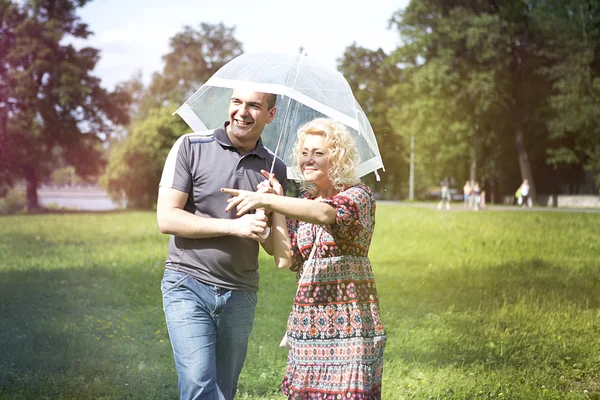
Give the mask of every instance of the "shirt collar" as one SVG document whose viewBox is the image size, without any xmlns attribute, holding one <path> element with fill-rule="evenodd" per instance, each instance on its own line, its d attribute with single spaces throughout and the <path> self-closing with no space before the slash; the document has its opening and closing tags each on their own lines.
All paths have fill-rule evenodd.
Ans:
<svg viewBox="0 0 600 400">
<path fill-rule="evenodd" d="M 227 126 L 229 125 L 229 121 L 225 121 L 222 127 L 219 128 L 214 131 L 214 136 L 218 143 L 220 143 L 223 147 L 235 149 L 235 147 L 227 135 L 226 130 Z M 261 158 L 266 158 L 269 152 L 264 146 L 261 138 L 259 138 L 255 148 L 246 154 L 254 154 Z"/>
</svg>

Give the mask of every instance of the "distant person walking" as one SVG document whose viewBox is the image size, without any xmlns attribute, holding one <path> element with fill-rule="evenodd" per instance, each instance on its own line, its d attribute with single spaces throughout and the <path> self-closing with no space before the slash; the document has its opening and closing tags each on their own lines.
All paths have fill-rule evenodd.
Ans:
<svg viewBox="0 0 600 400">
<path fill-rule="evenodd" d="M 441 210 L 444 205 L 445 205 L 446 210 L 450 210 L 450 206 L 451 196 L 448 185 L 446 183 L 442 183 L 441 190 L 441 199 L 439 203 L 437 204 L 437 208 Z"/>
<path fill-rule="evenodd" d="M 463 186 L 464 204 L 465 207 L 471 207 L 472 195 L 472 187 L 470 181 L 466 181 L 465 185 Z"/>
<path fill-rule="evenodd" d="M 478 211 L 481 203 L 481 189 L 478 182 L 476 182 L 473 187 L 473 207 L 475 211 Z"/>
<path fill-rule="evenodd" d="M 527 179 L 524 179 L 519 189 L 520 197 L 519 205 L 522 205 L 523 208 L 527 207 L 531 208 L 532 206 L 532 201 L 529 195 L 530 193 L 530 187 Z"/>
</svg>

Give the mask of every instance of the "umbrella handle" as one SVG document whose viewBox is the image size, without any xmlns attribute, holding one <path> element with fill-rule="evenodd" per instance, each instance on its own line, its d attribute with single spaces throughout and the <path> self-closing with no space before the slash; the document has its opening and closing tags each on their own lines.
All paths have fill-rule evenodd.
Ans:
<svg viewBox="0 0 600 400">
<path fill-rule="evenodd" d="M 270 227 L 266 227 L 264 233 L 258 235 L 261 239 L 265 239 L 269 236 L 271 231 Z M 256 215 L 260 216 L 264 216 L 265 214 L 265 210 L 263 209 L 257 209 L 256 211 Z"/>
</svg>

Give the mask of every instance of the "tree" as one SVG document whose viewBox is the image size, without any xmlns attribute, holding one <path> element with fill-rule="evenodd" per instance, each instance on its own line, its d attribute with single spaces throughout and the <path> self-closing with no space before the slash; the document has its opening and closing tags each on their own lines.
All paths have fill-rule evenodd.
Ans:
<svg viewBox="0 0 600 400">
<path fill-rule="evenodd" d="M 162 57 L 165 63 L 162 73 L 154 73 L 150 85 L 142 99 L 140 109 L 140 118 L 152 107 L 164 107 L 169 101 L 179 105 L 190 96 L 219 69 L 227 62 L 242 54 L 242 44 L 234 37 L 235 29 L 227 27 L 221 23 L 214 25 L 202 23 L 198 31 L 189 26 L 185 26 L 182 32 L 178 33 L 170 39 L 170 52 Z"/>
<path fill-rule="evenodd" d="M 495 171 L 487 166 L 495 163 L 496 153 L 487 154 L 486 148 L 497 146 L 505 140 L 497 122 L 498 112 L 506 103 L 504 86 L 507 67 L 506 41 L 502 35 L 503 23 L 491 13 L 489 2 L 472 2 L 467 6 L 459 2 L 424 0 L 411 2 L 406 9 L 395 14 L 392 21 L 400 33 L 404 44 L 391 55 L 391 61 L 403 67 L 405 80 L 390 88 L 388 92 L 395 104 L 389 117 L 406 141 L 414 137 L 421 171 L 427 175 L 420 177 L 421 188 L 438 183 L 443 177 L 450 176 L 460 179 L 478 180 L 482 177 L 492 181 Z"/>
<path fill-rule="evenodd" d="M 392 54 L 393 61 L 401 65 L 408 81 L 390 89 L 390 94 L 408 110 L 391 117 L 397 125 L 409 128 L 417 140 L 419 152 L 427 154 L 423 162 L 431 161 L 430 174 L 437 172 L 436 168 L 452 169 L 451 165 L 457 162 L 459 154 L 469 159 L 467 176 L 471 180 L 487 180 L 492 187 L 503 182 L 505 193 L 511 191 L 518 175 L 529 180 L 535 198 L 535 182 L 546 166 L 545 147 L 548 141 L 548 130 L 544 121 L 548 111 L 547 97 L 550 89 L 548 79 L 539 73 L 542 66 L 547 66 L 546 59 L 540 56 L 540 49 L 552 45 L 552 33 L 540 30 L 539 10 L 544 7 L 544 2 L 519 0 L 504 2 L 483 0 L 466 2 L 459 0 L 412 0 L 406 9 L 394 15 L 392 22 L 398 29 L 404 44 Z M 507 141 L 512 136 L 512 145 Z"/>
<path fill-rule="evenodd" d="M 106 170 L 102 178 L 101 183 L 108 191 L 113 199 L 119 202 L 126 200 L 128 208 L 137 208 L 150 209 L 156 204 L 158 186 L 163 166 L 170 149 L 177 139 L 189 129 L 181 118 L 172 116 L 173 104 L 165 107 L 151 109 L 145 119 L 136 123 L 131 133 L 112 150 Z"/>
<path fill-rule="evenodd" d="M 67 164 L 74 166 L 80 175 L 85 176 L 99 172 L 102 163 L 100 142 L 111 134 L 114 125 L 127 123 L 128 96 L 120 91 L 109 93 L 100 86 L 100 80 L 90 74 L 99 58 L 98 50 L 88 47 L 77 50 L 71 45 L 65 44 L 63 39 L 69 36 L 84 39 L 91 33 L 75 14 L 76 8 L 85 4 L 87 0 L 32 0 L 23 2 L 4 1 L 0 7 L 1 32 L 0 37 L 0 131 L 1 154 L 4 183 L 11 183 L 18 179 L 26 180 L 27 196 L 27 209 L 31 211 L 38 209 L 37 183 L 46 178 L 56 165 Z"/>
<path fill-rule="evenodd" d="M 165 64 L 162 73 L 155 73 L 148 88 L 144 88 L 138 75 L 119 86 L 133 98 L 138 100 L 132 106 L 132 123 L 129 129 L 130 135 L 111 144 L 108 166 L 101 182 L 115 200 L 126 200 L 128 207 L 143 208 L 151 208 L 155 205 L 160 174 L 168 152 L 178 137 L 189 129 L 180 117 L 171 115 L 187 97 L 192 94 L 221 67 L 230 60 L 242 53 L 242 44 L 233 37 L 234 29 L 219 25 L 201 24 L 198 32 L 187 25 L 183 31 L 170 39 L 171 51 L 164 56 Z"/>
<path fill-rule="evenodd" d="M 550 143 L 547 151 L 549 163 L 557 168 L 567 168 L 580 165 L 587 169 L 596 173 L 596 185 L 600 187 L 600 3 L 596 0 L 547 0 L 538 13 L 540 29 L 547 36 L 552 36 L 554 45 L 550 48 L 540 49 L 540 55 L 548 60 L 546 67 L 541 68 L 541 72 L 551 80 L 552 92 L 549 101 L 552 111 L 549 115 L 548 124 L 550 135 Z"/>
<path fill-rule="evenodd" d="M 387 56 L 382 49 L 372 51 L 353 44 L 346 48 L 343 58 L 339 62 L 338 67 L 349 83 L 357 100 L 365 112 L 371 124 L 377 139 L 383 162 L 386 169 L 379 182 L 374 180 L 372 176 L 367 177 L 371 182 L 375 190 L 387 198 L 399 198 L 402 191 L 402 182 L 405 182 L 407 167 L 405 160 L 400 156 L 403 152 L 400 136 L 396 134 L 387 117 L 388 109 L 395 106 L 386 95 L 386 88 L 392 85 L 400 80 L 401 74 L 396 65 L 386 64 Z"/>
<path fill-rule="evenodd" d="M 68 186 L 74 186 L 75 182 L 79 183 L 80 179 L 76 176 L 74 167 L 69 166 L 69 167 L 60 168 L 53 171 L 51 175 L 51 180 L 53 185 Z"/>
<path fill-rule="evenodd" d="M 537 64 L 534 58 L 536 42 L 535 31 L 532 27 L 533 23 L 531 12 L 533 5 L 524 1 L 500 2 L 492 0 L 493 8 L 504 24 L 504 35 L 507 41 L 510 62 L 509 67 L 510 76 L 507 87 L 509 95 L 509 116 L 512 121 L 518 162 L 522 179 L 528 179 L 530 186 L 530 196 L 535 204 L 537 191 L 526 141 L 527 137 L 533 132 L 527 129 L 526 124 L 527 115 L 531 115 L 531 99 L 528 95 L 535 90 L 527 83 L 531 82 L 530 78 L 534 75 Z"/>
</svg>

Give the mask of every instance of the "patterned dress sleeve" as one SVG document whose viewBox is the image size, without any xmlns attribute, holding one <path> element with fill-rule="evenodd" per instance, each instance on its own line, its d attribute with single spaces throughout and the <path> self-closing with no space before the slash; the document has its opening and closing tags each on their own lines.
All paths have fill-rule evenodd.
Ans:
<svg viewBox="0 0 600 400">
<path fill-rule="evenodd" d="M 297 234 L 299 222 L 297 220 L 287 217 L 286 218 L 286 222 L 288 230 L 288 234 L 290 239 L 290 247 L 292 251 L 292 262 L 290 270 L 296 272 L 302 267 L 304 260 L 300 251 L 297 240 Z"/>
<path fill-rule="evenodd" d="M 344 240 L 350 240 L 358 236 L 359 232 L 366 227 L 373 224 L 371 210 L 374 205 L 373 199 L 371 193 L 362 185 L 356 185 L 330 198 L 326 198 L 321 201 L 332 206 L 336 209 L 336 222 L 330 226 L 332 234 Z"/>
</svg>

